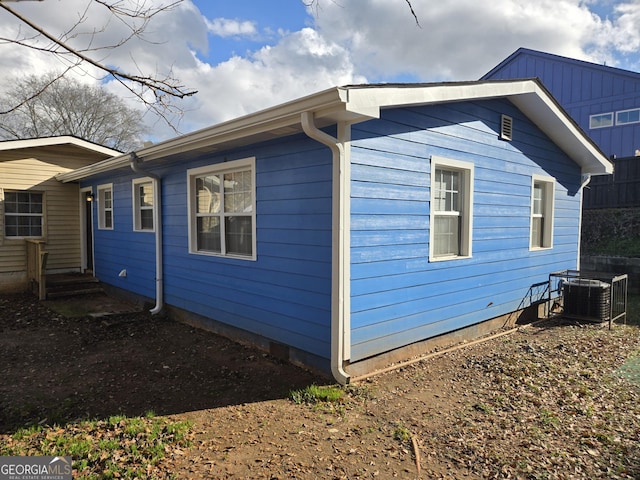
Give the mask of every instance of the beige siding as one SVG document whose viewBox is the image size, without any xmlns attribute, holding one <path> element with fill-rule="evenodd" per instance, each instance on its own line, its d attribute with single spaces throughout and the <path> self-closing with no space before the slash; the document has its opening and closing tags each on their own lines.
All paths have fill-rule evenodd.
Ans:
<svg viewBox="0 0 640 480">
<path fill-rule="evenodd" d="M 0 161 L 0 290 L 10 290 L 10 284 L 18 279 L 24 280 L 26 269 L 26 254 L 25 241 L 21 239 L 4 238 L 4 212 L 2 191 L 31 191 L 44 193 L 43 238 L 46 242 L 45 248 L 49 253 L 47 270 L 77 270 L 81 269 L 79 185 L 75 184 L 64 184 L 54 179 L 57 174 L 77 168 L 92 162 L 73 158 L 57 159 L 50 155 L 38 158 L 20 158 L 12 160 Z"/>
</svg>

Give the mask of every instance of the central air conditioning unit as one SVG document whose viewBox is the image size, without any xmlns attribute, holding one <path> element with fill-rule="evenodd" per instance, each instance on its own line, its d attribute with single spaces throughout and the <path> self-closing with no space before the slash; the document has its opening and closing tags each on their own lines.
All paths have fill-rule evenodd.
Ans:
<svg viewBox="0 0 640 480">
<path fill-rule="evenodd" d="M 570 279 L 563 283 L 564 311 L 564 315 L 599 322 L 609 321 L 611 312 L 611 285 L 605 282 L 595 279 L 585 279 Z"/>
<path fill-rule="evenodd" d="M 627 292 L 628 275 L 596 272 L 582 272 L 575 270 L 565 270 L 549 274 L 548 297 L 548 306 L 554 305 L 548 310 L 550 315 L 600 323 L 608 321 L 610 329 L 614 321 L 622 318 L 626 323 Z M 556 306 L 560 306 L 560 310 L 554 310 Z"/>
</svg>

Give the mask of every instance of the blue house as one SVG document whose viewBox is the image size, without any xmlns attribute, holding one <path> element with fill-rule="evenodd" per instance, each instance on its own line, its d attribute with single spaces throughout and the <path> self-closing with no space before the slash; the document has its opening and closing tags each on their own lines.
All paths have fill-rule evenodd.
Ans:
<svg viewBox="0 0 640 480">
<path fill-rule="evenodd" d="M 640 155 L 640 73 L 625 70 L 564 57 L 524 48 L 520 48 L 483 76 L 482 80 L 500 79 L 539 78 L 551 93 L 580 126 L 599 146 L 608 157 L 614 156 L 623 158 Z"/>
<path fill-rule="evenodd" d="M 81 191 L 94 195 L 94 272 L 104 283 L 155 300 L 154 313 L 165 308 L 179 318 L 261 346 L 289 360 L 329 372 L 341 383 L 428 348 L 431 340 L 453 332 L 477 332 L 480 325 L 512 322 L 529 307 L 537 308 L 532 288 L 547 281 L 550 272 L 577 268 L 582 187 L 589 175 L 611 173 L 611 164 L 537 80 L 499 81 L 398 85 L 359 85 L 333 88 L 58 176 L 62 182 L 80 182 Z"/>
</svg>

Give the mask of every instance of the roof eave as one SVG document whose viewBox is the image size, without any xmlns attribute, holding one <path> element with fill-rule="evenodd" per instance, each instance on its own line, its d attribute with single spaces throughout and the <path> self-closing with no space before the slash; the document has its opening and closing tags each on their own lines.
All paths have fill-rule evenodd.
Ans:
<svg viewBox="0 0 640 480">
<path fill-rule="evenodd" d="M 215 146 L 255 136 L 268 131 L 281 131 L 283 135 L 297 132 L 301 121 L 302 112 L 313 111 L 317 125 L 329 125 L 337 121 L 358 122 L 375 115 L 378 110 L 354 111 L 347 109 L 347 89 L 340 87 L 336 87 L 264 110 L 183 135 L 136 151 L 137 157 L 143 162 L 151 161 L 189 151 L 208 150 Z M 77 181 L 90 176 L 129 166 L 131 154 L 127 153 L 77 170 L 59 175 L 58 180 L 65 182 Z"/>
<path fill-rule="evenodd" d="M 354 123 L 378 117 L 382 108 L 442 103 L 454 101 L 469 101 L 496 98 L 507 98 L 519 108 L 575 162 L 588 174 L 606 174 L 612 172 L 612 165 L 606 157 L 536 79 L 523 80 L 506 80 L 479 82 L 459 82 L 419 85 L 365 85 L 333 88 L 290 102 L 210 127 L 139 150 L 136 155 L 144 162 L 192 151 L 210 151 L 217 145 L 229 145 L 239 141 L 244 142 L 265 140 L 264 132 L 275 132 L 271 138 L 286 135 L 300 131 L 301 113 L 312 111 L 319 127 L 340 121 Z M 129 153 L 58 176 L 62 182 L 76 181 L 93 175 L 128 166 L 130 162 Z"/>
<path fill-rule="evenodd" d="M 595 175 L 613 173 L 613 166 L 606 156 L 567 113 L 545 88 L 538 79 L 519 79 L 517 80 L 500 80 L 477 82 L 456 82 L 431 85 L 427 88 L 409 88 L 401 85 L 379 88 L 355 87 L 349 91 L 349 104 L 351 108 L 365 109 L 369 106 L 376 105 L 380 108 L 399 106 L 422 105 L 464 100 L 469 101 L 496 98 L 506 98 L 512 102 L 546 134 L 576 163 L 581 167 L 582 173 Z"/>
<path fill-rule="evenodd" d="M 119 151 L 69 135 L 51 137 L 43 137 L 31 139 L 11 140 L 0 142 L 0 151 L 45 147 L 60 145 L 71 145 L 88 151 L 102 154 L 106 156 L 112 156 L 122 154 Z"/>
</svg>

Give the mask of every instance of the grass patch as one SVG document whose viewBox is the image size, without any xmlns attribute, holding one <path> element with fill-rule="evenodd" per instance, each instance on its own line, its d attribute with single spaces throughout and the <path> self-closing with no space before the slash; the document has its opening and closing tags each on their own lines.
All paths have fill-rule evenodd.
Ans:
<svg viewBox="0 0 640 480">
<path fill-rule="evenodd" d="M 393 432 L 393 438 L 403 443 L 409 443 L 411 440 L 411 433 L 407 428 L 402 425 L 397 425 Z"/>
<path fill-rule="evenodd" d="M 297 404 L 337 403 L 342 402 L 345 394 L 344 390 L 337 386 L 323 386 L 311 385 L 301 389 L 291 391 L 289 396 L 292 401 Z"/>
<path fill-rule="evenodd" d="M 16 431 L 4 444 L 0 445 L 0 456 L 73 456 L 74 476 L 86 479 L 119 478 L 123 479 L 146 478 L 167 478 L 171 476 L 158 467 L 160 460 L 172 452 L 191 445 L 191 423 L 171 421 L 165 418 L 148 415 L 144 417 L 134 417 L 114 416 L 107 419 L 70 424 L 63 427 L 56 426 L 48 427 L 36 426 Z"/>
</svg>

